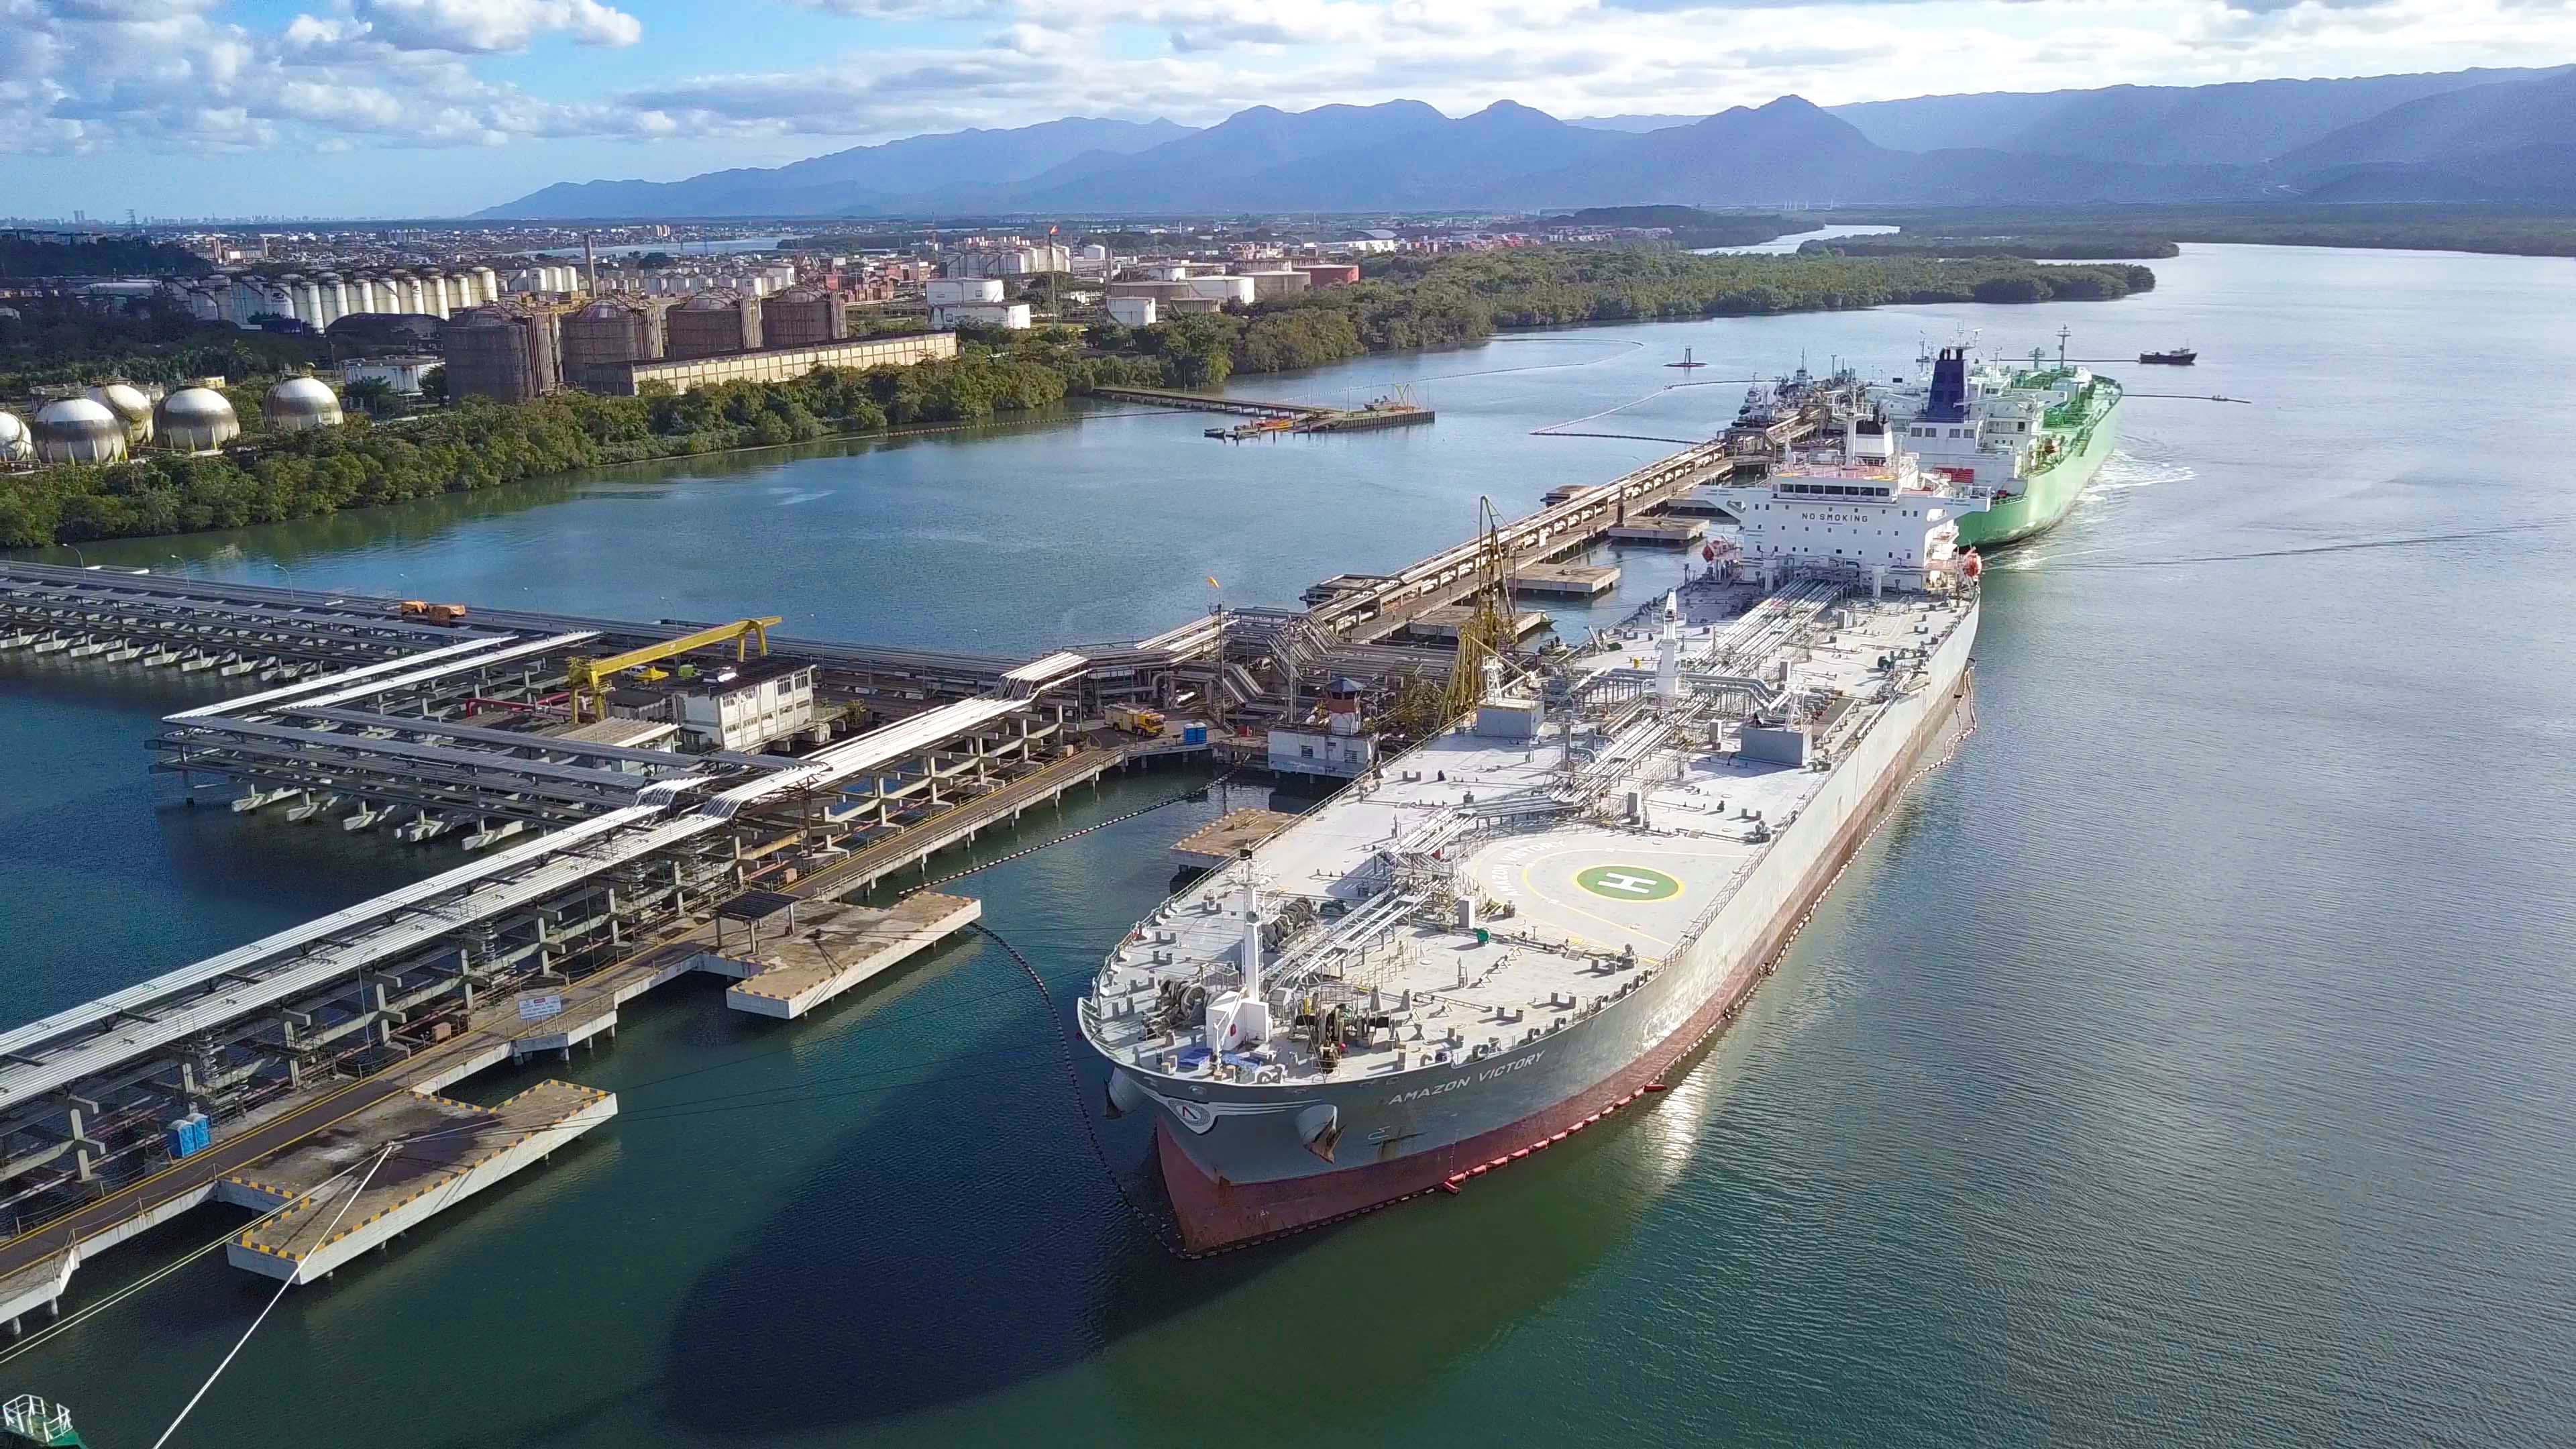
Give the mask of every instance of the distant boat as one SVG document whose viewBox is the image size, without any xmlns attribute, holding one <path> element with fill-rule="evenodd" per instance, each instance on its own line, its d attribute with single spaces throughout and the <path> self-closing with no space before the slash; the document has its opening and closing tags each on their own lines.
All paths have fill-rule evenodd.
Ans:
<svg viewBox="0 0 2576 1449">
<path fill-rule="evenodd" d="M 2142 352 L 2138 359 L 2141 364 L 2153 364 L 2189 366 L 2196 362 L 2197 354 L 2195 349 L 2186 347 L 2162 352 Z"/>
<path fill-rule="evenodd" d="M 1694 359 L 1692 348 L 1686 346 L 1684 359 L 1679 361 L 1665 364 L 1665 366 L 1674 368 L 1691 369 L 1702 367 L 1708 365 Z"/>
</svg>

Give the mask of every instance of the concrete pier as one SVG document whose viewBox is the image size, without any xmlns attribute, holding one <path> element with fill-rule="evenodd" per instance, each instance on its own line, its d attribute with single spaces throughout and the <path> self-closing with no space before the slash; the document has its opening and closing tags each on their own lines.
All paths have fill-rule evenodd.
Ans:
<svg viewBox="0 0 2576 1449">
<path fill-rule="evenodd" d="M 1517 566 L 1511 579 L 1512 592 L 1519 594 L 1584 599 L 1597 598 L 1614 590 L 1623 572 L 1618 565 L 1528 563 Z"/>
<path fill-rule="evenodd" d="M 743 938 L 722 950 L 709 948 L 697 968 L 742 978 L 726 994 L 728 1007 L 756 1015 L 790 1021 L 929 949 L 981 918 L 981 901 L 924 890 L 885 910 L 839 902 L 808 902 L 785 908 L 794 912 L 794 930 L 775 925 L 765 940 L 751 933 L 764 922 L 747 921 L 735 932 Z"/>
<path fill-rule="evenodd" d="M 249 1172 L 228 1176 L 215 1188 L 218 1199 L 274 1215 L 246 1230 L 225 1246 L 228 1262 L 253 1273 L 297 1283 L 311 1282 L 467 1198 L 541 1161 L 557 1149 L 611 1119 L 618 1109 L 614 1094 L 550 1079 L 488 1109 L 415 1090 L 403 1093 L 307 1139 Z"/>
<path fill-rule="evenodd" d="M 1617 544 L 1671 547 L 1685 547 L 1705 537 L 1709 525 L 1705 519 L 1650 517 L 1635 519 L 1611 526 L 1607 531 L 1608 539 Z"/>
<path fill-rule="evenodd" d="M 1472 610 L 1464 606 L 1445 606 L 1427 611 L 1413 618 L 1407 625 L 1407 632 L 1418 637 L 1456 639 L 1472 615 Z M 1548 627 L 1551 622 L 1550 616 L 1540 611 L 1517 611 L 1511 623 L 1514 639 L 1525 638 Z"/>
</svg>

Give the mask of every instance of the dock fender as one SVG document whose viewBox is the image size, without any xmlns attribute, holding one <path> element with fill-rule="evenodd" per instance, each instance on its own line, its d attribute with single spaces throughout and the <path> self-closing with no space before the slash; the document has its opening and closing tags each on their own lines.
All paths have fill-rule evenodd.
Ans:
<svg viewBox="0 0 2576 1449">
<path fill-rule="evenodd" d="M 1337 1106 L 1330 1103 L 1319 1103 L 1307 1107 L 1298 1113 L 1296 1124 L 1299 1137 L 1308 1150 L 1327 1163 L 1334 1162 L 1334 1153 L 1341 1131 Z"/>
<path fill-rule="evenodd" d="M 1151 1094 L 1124 1070 L 1112 1070 L 1106 1089 L 1106 1115 L 1114 1121 L 1129 1112 L 1143 1109 L 1151 1099 Z"/>
</svg>

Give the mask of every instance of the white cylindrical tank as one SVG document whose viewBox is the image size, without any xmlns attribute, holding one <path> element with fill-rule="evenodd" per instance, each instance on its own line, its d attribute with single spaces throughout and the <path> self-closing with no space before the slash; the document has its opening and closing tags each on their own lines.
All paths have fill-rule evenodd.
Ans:
<svg viewBox="0 0 2576 1449">
<path fill-rule="evenodd" d="M 270 427 L 282 432 L 296 432 L 342 424 L 343 416 L 339 399 L 327 385 L 312 377 L 297 377 L 281 382 L 266 395 L 263 412 Z"/>
<path fill-rule="evenodd" d="M 153 439 L 153 407 L 150 399 L 139 389 L 127 383 L 115 382 L 85 388 L 85 397 L 105 408 L 115 416 L 125 431 L 128 448 L 141 446 Z"/>
<path fill-rule="evenodd" d="M 49 404 L 38 412 L 34 426 L 34 441 L 37 458 L 48 463 L 90 463 L 114 461 L 127 455 L 127 430 L 116 414 L 104 405 L 90 398 L 66 398 Z"/>
<path fill-rule="evenodd" d="M 224 395 L 210 387 L 194 386 L 175 391 L 160 404 L 157 420 L 159 439 L 168 447 L 202 452 L 217 449 L 240 434 L 241 428 L 236 411 Z"/>
</svg>

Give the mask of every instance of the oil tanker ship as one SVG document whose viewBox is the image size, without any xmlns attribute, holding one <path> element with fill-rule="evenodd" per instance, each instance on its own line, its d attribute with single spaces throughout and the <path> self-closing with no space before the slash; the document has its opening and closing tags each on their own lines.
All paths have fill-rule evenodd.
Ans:
<svg viewBox="0 0 2576 1449">
<path fill-rule="evenodd" d="M 1919 454 L 1924 468 L 1992 490 L 1993 507 L 1961 522 L 1960 545 L 1983 548 L 2019 542 L 2055 526 L 2097 475 L 2115 445 L 2122 387 L 2111 379 L 2064 361 L 2066 332 L 2060 331 L 2060 360 L 2052 367 L 2035 348 L 2026 368 L 1976 360 L 1965 345 L 1945 346 L 1933 360 L 1926 385 L 1888 397 L 1888 416 L 1898 424 L 1900 446 Z"/>
<path fill-rule="evenodd" d="M 1188 1246 L 1203 1250 L 1289 1232 L 1434 1189 L 1453 1190 L 1640 1099 L 1735 1010 L 1886 807 L 1950 735 L 1979 621 L 1975 559 L 1957 539 L 1995 500 L 1988 486 L 1919 469 L 1880 435 L 1874 452 L 1707 490 L 1743 524 L 1739 549 L 1641 621 L 1541 668 L 1486 667 L 1482 703 L 1435 737 L 1387 759 L 1240 860 L 1169 899 L 1107 955 L 1078 1008 L 1084 1038 L 1110 1062 L 1110 1110 L 1153 1114 L 1159 1167 Z M 1334 715 L 1335 732 L 1364 731 L 1357 714 Z"/>
</svg>

